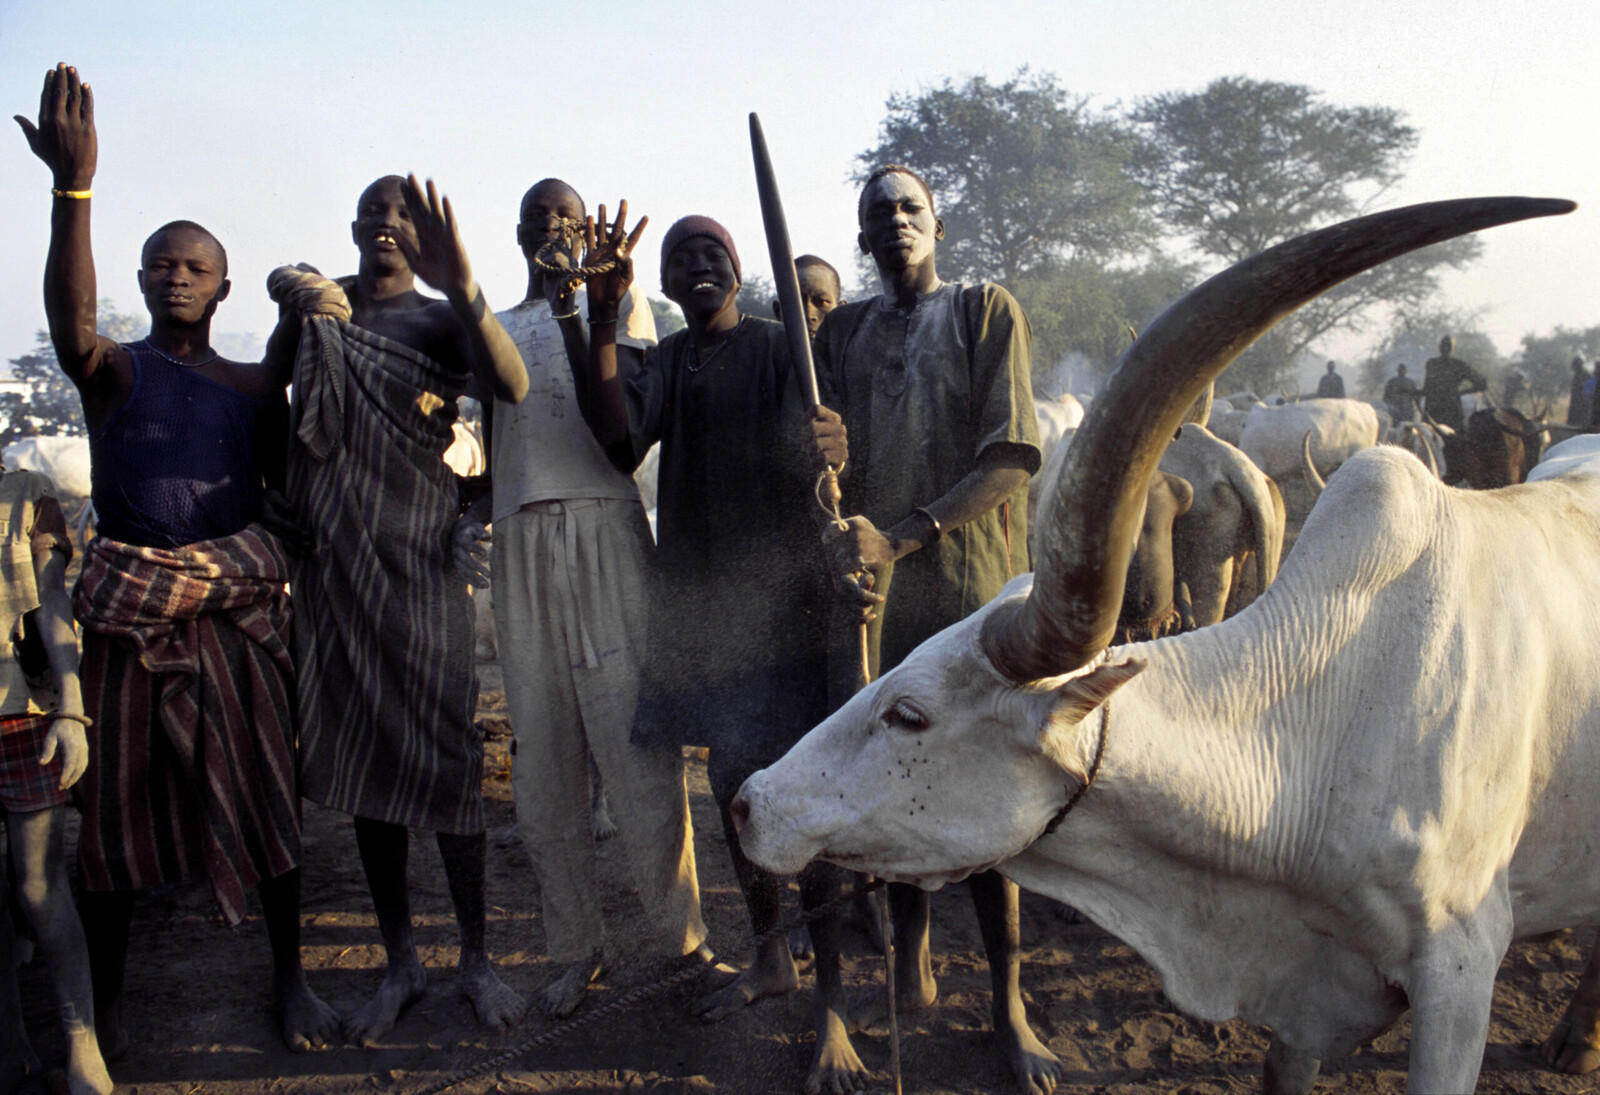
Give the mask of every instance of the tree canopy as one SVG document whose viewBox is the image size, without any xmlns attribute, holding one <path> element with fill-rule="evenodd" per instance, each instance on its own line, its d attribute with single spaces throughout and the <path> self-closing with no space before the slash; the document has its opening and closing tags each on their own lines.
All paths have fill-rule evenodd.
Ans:
<svg viewBox="0 0 1600 1095">
<path fill-rule="evenodd" d="M 1001 84 L 977 76 L 960 85 L 949 80 L 914 95 L 891 95 L 877 144 L 857 157 L 859 183 L 879 164 L 896 163 L 912 168 L 928 183 L 947 234 L 940 251 L 939 270 L 948 279 L 1011 282 L 1026 273 L 1070 259 L 1112 260 L 1136 252 L 1153 237 L 1153 226 L 1144 211 L 1141 192 L 1125 168 L 1134 147 L 1127 127 L 1113 116 L 1089 110 L 1086 99 L 1070 95 L 1052 76 L 1023 69 Z"/>
<path fill-rule="evenodd" d="M 1361 213 L 1401 178 L 1404 161 L 1417 143 L 1417 134 L 1392 107 L 1327 105 L 1312 88 L 1237 76 L 1217 79 L 1200 92 L 1175 91 L 1140 100 L 1130 115 L 1144 140 L 1133 165 L 1163 223 L 1197 251 L 1219 264 L 1233 263 L 1290 238 Z M 1292 370 L 1295 359 L 1330 331 L 1362 329 L 1378 304 L 1413 313 L 1437 293 L 1439 273 L 1448 266 L 1458 268 L 1477 258 L 1482 244 L 1469 236 L 1411 253 L 1341 284 L 1279 323 L 1229 369 L 1238 383 L 1263 392 L 1278 386 Z"/>
<path fill-rule="evenodd" d="M 1140 100 L 1127 110 L 1097 111 L 1050 75 L 1023 69 L 1001 83 L 978 77 L 890 97 L 876 144 L 856 157 L 858 182 L 880 163 L 902 163 L 926 179 L 947 232 L 939 257 L 939 272 L 951 280 L 1001 282 L 1022 300 L 1036 331 L 1035 371 L 1050 377 L 1074 354 L 1106 368 L 1120 355 L 1129 325 L 1138 328 L 1208 272 L 1372 207 L 1400 178 L 1418 135 L 1392 107 L 1329 105 L 1311 87 L 1232 76 L 1216 80 L 1200 91 L 1174 91 Z M 1340 285 L 1281 321 L 1233 364 L 1228 383 L 1266 393 L 1289 384 L 1297 360 L 1333 331 L 1357 331 L 1386 315 L 1415 315 L 1436 304 L 1441 271 L 1475 260 L 1482 246 L 1469 236 L 1406 255 Z M 1041 391 L 1059 386 L 1058 376 L 1041 384 Z"/>
</svg>

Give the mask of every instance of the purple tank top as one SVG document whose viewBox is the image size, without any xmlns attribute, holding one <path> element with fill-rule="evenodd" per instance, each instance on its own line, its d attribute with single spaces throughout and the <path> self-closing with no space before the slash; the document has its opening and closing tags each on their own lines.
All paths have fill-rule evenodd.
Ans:
<svg viewBox="0 0 1600 1095">
<path fill-rule="evenodd" d="M 255 449 L 257 400 L 166 360 L 142 341 L 125 345 L 133 361 L 134 383 L 126 402 L 98 429 L 90 432 L 92 495 L 101 535 L 137 546 L 170 548 L 238 533 L 257 517 L 262 487 Z"/>
</svg>

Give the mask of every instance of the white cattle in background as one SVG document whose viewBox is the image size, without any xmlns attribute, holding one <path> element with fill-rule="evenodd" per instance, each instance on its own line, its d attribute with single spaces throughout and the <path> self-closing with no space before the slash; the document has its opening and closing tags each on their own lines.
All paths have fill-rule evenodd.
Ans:
<svg viewBox="0 0 1600 1095">
<path fill-rule="evenodd" d="M 66 435 L 26 437 L 5 446 L 0 457 L 7 469 L 32 471 L 49 477 L 63 495 L 86 498 L 92 493 L 88 437 Z"/>
<path fill-rule="evenodd" d="M 1235 447 L 1239 446 L 1243 429 L 1251 410 L 1257 406 L 1265 406 L 1258 401 L 1242 408 L 1235 405 L 1231 400 L 1226 401 L 1220 400 L 1214 402 L 1206 424 L 1208 430 L 1216 437 Z"/>
<path fill-rule="evenodd" d="M 1443 479 L 1447 471 L 1444 453 L 1444 439 L 1437 429 L 1428 422 L 1402 421 L 1384 431 L 1383 443 L 1397 446 L 1413 453 L 1437 476 Z"/>
<path fill-rule="evenodd" d="M 1055 399 L 1035 401 L 1035 409 L 1041 445 L 1041 470 L 1029 480 L 1028 515 L 1031 521 L 1036 510 L 1039 493 L 1045 470 L 1050 464 L 1052 456 L 1060 447 L 1064 439 L 1069 439 L 1084 418 L 1084 405 L 1072 394 L 1063 394 Z"/>
<path fill-rule="evenodd" d="M 1581 434 L 1550 446 L 1528 476 L 1526 481 L 1531 483 L 1574 472 L 1589 474 L 1600 474 L 1600 434 Z"/>
<path fill-rule="evenodd" d="M 1311 399 L 1279 406 L 1258 406 L 1251 411 L 1242 431 L 1238 447 L 1268 475 L 1278 480 L 1300 473 L 1303 463 L 1302 447 L 1308 431 L 1311 435 L 1311 456 L 1318 469 L 1325 477 L 1360 450 L 1377 445 L 1379 438 L 1378 419 L 1371 405 L 1354 399 Z"/>
</svg>

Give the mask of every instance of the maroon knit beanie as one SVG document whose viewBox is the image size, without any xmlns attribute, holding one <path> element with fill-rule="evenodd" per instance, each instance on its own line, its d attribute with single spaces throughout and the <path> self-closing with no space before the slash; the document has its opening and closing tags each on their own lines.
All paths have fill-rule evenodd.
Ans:
<svg viewBox="0 0 1600 1095">
<path fill-rule="evenodd" d="M 668 229 L 661 246 L 661 274 L 663 289 L 665 289 L 667 263 L 674 250 L 689 238 L 700 236 L 708 237 L 716 241 L 728 254 L 736 277 L 742 284 L 742 272 L 739 257 L 730 234 L 720 223 L 709 217 L 700 215 L 690 215 L 680 219 Z"/>
</svg>

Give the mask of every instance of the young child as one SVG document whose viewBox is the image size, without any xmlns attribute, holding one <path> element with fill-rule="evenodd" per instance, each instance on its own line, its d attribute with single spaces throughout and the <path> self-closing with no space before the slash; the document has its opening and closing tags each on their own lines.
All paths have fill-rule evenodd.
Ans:
<svg viewBox="0 0 1600 1095">
<path fill-rule="evenodd" d="M 793 445 L 809 418 L 779 324 L 740 314 L 735 299 L 742 280 L 738 253 L 726 228 L 706 216 L 685 217 L 670 228 L 662 244 L 662 289 L 682 310 L 688 326 L 647 351 L 639 372 L 623 381 L 615 373 L 615 311 L 632 279 L 627 255 L 639 235 L 624 236 L 625 205 L 615 225 L 607 227 L 602 206 L 595 258 L 619 255 L 617 269 L 588 283 L 592 420 L 600 441 L 630 467 L 660 441 L 657 566 L 634 738 L 641 742 L 709 747 L 708 774 L 753 928 L 759 934 L 779 925 L 781 882 L 743 857 L 728 809 L 744 779 L 777 759 L 826 714 L 826 624 L 829 594 L 811 510 L 814 469 Z M 847 1037 L 837 946 L 837 918 L 812 924 L 817 956 L 817 1049 L 808 1089 L 853 1089 L 866 1075 Z M 698 1003 L 699 1013 L 714 1020 L 762 997 L 794 991 L 799 979 L 785 938 L 765 942 L 751 967 Z M 801 876 L 802 904 L 813 909 L 839 892 L 839 871 L 819 861 Z M 845 454 L 829 451 L 827 458 L 840 465 Z"/>
<path fill-rule="evenodd" d="M 47 480 L 28 471 L 0 474 L 0 514 L 5 520 L 0 559 L 0 722 L 0 808 L 6 824 L 13 881 L 54 984 L 68 1045 L 68 1086 L 73 1095 L 109 1095 L 113 1087 L 100 1051 L 94 1027 L 93 992 L 85 937 L 74 906 L 64 863 L 68 790 L 85 771 L 88 754 L 75 639 L 63 576 L 72 551 L 64 516 Z M 19 999 L 11 953 L 11 919 L 0 911 L 0 1090 L 12 1091 L 41 1069 L 22 1031 Z M 26 619 L 29 641 L 22 642 Z M 41 639 L 44 665 L 38 664 Z"/>
</svg>

